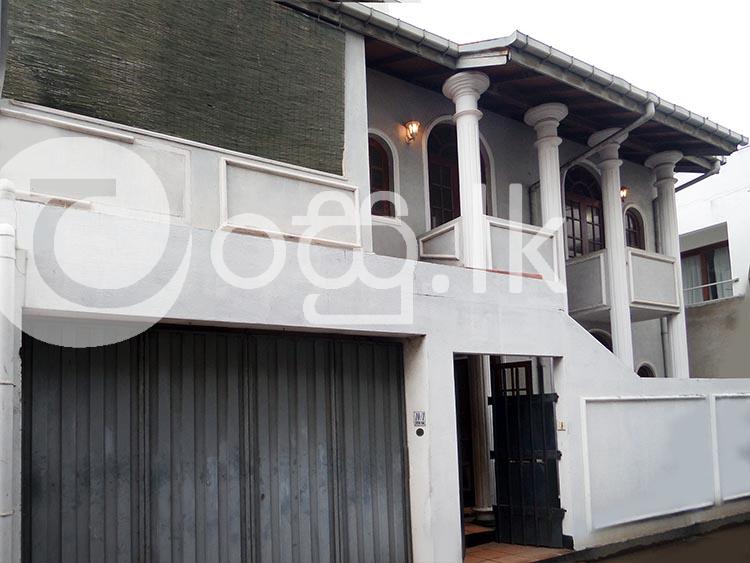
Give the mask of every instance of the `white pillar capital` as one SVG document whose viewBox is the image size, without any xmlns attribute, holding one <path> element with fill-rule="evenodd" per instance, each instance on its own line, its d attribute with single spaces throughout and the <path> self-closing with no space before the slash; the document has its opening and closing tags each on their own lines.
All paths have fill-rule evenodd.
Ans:
<svg viewBox="0 0 750 563">
<path fill-rule="evenodd" d="M 442 89 L 444 95 L 452 100 L 456 106 L 455 119 L 466 113 L 472 113 L 481 118 L 482 113 L 477 109 L 477 103 L 480 96 L 488 89 L 490 82 L 486 74 L 474 71 L 468 71 L 464 72 L 460 72 L 448 78 L 445 82 Z"/>
<path fill-rule="evenodd" d="M 561 143 L 561 139 L 557 134 L 557 130 L 560 123 L 568 114 L 568 107 L 561 103 L 545 103 L 527 110 L 524 116 L 524 122 L 528 125 L 534 128 L 537 134 L 537 144 L 547 142 L 556 146 Z"/>
<path fill-rule="evenodd" d="M 676 183 L 675 170 L 676 164 L 684 157 L 682 152 L 674 150 L 670 150 L 654 154 L 645 161 L 645 166 L 653 170 L 657 187 L 661 187 L 666 183 L 673 185 Z"/>
<path fill-rule="evenodd" d="M 619 158 L 619 152 L 620 146 L 627 138 L 627 133 L 615 136 L 612 140 L 603 145 L 598 152 L 598 166 L 603 169 L 620 166 L 622 162 Z M 591 148 L 597 145 L 616 134 L 621 129 L 617 128 L 611 128 L 599 131 L 591 135 L 588 140 L 588 144 Z"/>
</svg>

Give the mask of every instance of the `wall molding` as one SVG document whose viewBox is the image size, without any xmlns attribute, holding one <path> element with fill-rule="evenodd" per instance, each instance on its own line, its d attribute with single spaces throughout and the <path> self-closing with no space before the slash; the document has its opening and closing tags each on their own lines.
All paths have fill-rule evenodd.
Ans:
<svg viewBox="0 0 750 563">
<path fill-rule="evenodd" d="M 694 401 L 705 402 L 708 406 L 709 417 L 712 417 L 711 404 L 712 395 L 697 393 L 695 394 L 646 395 L 632 395 L 585 397 L 580 398 L 581 433 L 583 461 L 583 470 L 585 505 L 587 527 L 589 531 L 599 531 L 652 519 L 671 516 L 691 511 L 717 506 L 716 498 L 710 501 L 684 504 L 667 509 L 637 514 L 598 525 L 594 525 L 593 510 L 593 504 L 589 442 L 589 423 L 588 404 L 623 403 L 642 402 L 646 403 L 680 401 Z M 711 439 L 711 447 L 713 452 L 717 451 L 716 443 Z M 714 474 L 713 487 L 718 476 Z"/>
<path fill-rule="evenodd" d="M 629 292 L 629 296 L 631 305 L 640 306 L 674 313 L 679 312 L 682 302 L 682 288 L 678 286 L 679 279 L 678 272 L 679 264 L 675 258 L 653 252 L 627 247 L 627 261 Z M 636 298 L 634 284 L 635 283 L 634 274 L 633 257 L 635 256 L 672 265 L 672 274 L 675 290 L 676 303 L 663 302 Z"/>
<path fill-rule="evenodd" d="M 362 241 L 359 192 L 358 188 L 339 177 L 324 173 L 318 173 L 292 165 L 272 162 L 262 159 L 240 159 L 222 156 L 219 162 L 219 229 L 241 234 L 260 235 L 266 235 L 291 241 L 353 249 L 361 248 Z M 297 181 L 313 184 L 326 188 L 348 192 L 352 196 L 355 215 L 353 219 L 353 228 L 355 232 L 355 242 L 332 239 L 324 237 L 308 237 L 302 234 L 280 231 L 272 231 L 247 225 L 241 225 L 232 223 L 229 216 L 228 201 L 228 170 L 231 166 Z"/>
<path fill-rule="evenodd" d="M 460 240 L 461 232 L 461 218 L 460 216 L 452 220 L 437 227 L 418 237 L 418 241 L 419 255 L 420 259 L 447 260 L 461 262 Z M 452 254 L 431 254 L 425 251 L 424 246 L 424 242 L 431 240 L 444 234 L 453 231 L 454 250 Z"/>
</svg>

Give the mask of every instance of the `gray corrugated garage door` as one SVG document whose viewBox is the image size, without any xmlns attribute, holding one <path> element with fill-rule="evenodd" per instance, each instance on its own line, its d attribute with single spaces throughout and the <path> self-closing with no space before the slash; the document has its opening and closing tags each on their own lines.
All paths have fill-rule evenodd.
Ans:
<svg viewBox="0 0 750 563">
<path fill-rule="evenodd" d="M 159 328 L 119 345 L 89 349 L 58 348 L 26 337 L 23 348 L 24 430 L 24 560 L 31 562 L 206 562 L 407 561 L 410 556 L 405 457 L 402 352 L 398 343 L 350 339 Z"/>
</svg>

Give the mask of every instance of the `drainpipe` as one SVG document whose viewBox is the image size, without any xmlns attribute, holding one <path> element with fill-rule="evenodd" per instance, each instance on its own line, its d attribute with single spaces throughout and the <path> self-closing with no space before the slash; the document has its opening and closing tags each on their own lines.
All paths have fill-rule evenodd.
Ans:
<svg viewBox="0 0 750 563">
<path fill-rule="evenodd" d="M 662 346 L 662 351 L 664 371 L 664 378 L 673 372 L 671 362 L 671 353 L 668 335 L 668 326 L 666 317 L 660 317 L 660 334 Z M 655 252 L 660 253 L 662 249 L 662 245 L 659 235 L 660 231 L 659 227 L 660 219 L 658 210 L 657 193 L 656 188 L 653 188 L 652 207 L 652 211 L 654 226 Z"/>
<path fill-rule="evenodd" d="M 653 102 L 649 102 L 646 106 L 644 113 L 639 118 L 623 129 L 619 130 L 597 143 L 593 146 L 583 153 L 564 164 L 561 168 L 561 175 L 578 163 L 599 152 L 601 148 L 610 143 L 616 139 L 624 138 L 628 134 L 652 119 L 655 113 L 655 107 Z"/>
<path fill-rule="evenodd" d="M 15 349 L 16 333 L 14 326 L 15 315 L 16 237 L 15 192 L 12 185 L 6 180 L 0 180 L 0 561 L 13 562 L 15 549 L 18 545 L 15 530 L 15 501 L 17 496 L 14 492 L 16 461 L 14 457 L 14 447 L 16 427 L 15 419 L 17 353 Z"/>
<path fill-rule="evenodd" d="M 675 192 L 679 191 L 695 184 L 711 176 L 718 174 L 722 165 L 725 160 L 719 158 L 713 159 L 712 162 L 698 157 L 686 156 L 683 158 L 706 168 L 710 162 L 711 168 L 702 175 L 680 185 L 675 188 Z M 668 323 L 666 317 L 660 317 L 660 331 L 665 377 L 674 372 L 671 363 L 671 353 L 669 345 Z M 660 219 L 658 209 L 656 189 L 655 188 L 652 200 L 652 210 L 654 219 L 655 241 L 656 252 L 662 252 L 662 247 L 661 241 L 658 235 L 660 231 L 659 226 Z"/>
<path fill-rule="evenodd" d="M 653 102 L 648 102 L 642 115 L 633 122 L 622 129 L 617 130 L 616 132 L 597 143 L 584 152 L 570 160 L 560 167 L 560 173 L 562 177 L 570 168 L 600 151 L 602 147 L 610 143 L 614 140 L 623 137 L 652 119 L 655 113 L 655 106 Z M 540 181 L 538 181 L 529 186 L 529 199 L 531 202 L 531 194 L 539 188 Z"/>
<path fill-rule="evenodd" d="M 722 165 L 725 163 L 724 159 L 717 158 L 712 161 L 711 169 L 699 176 L 680 185 L 675 188 L 675 192 L 678 192 L 699 182 L 711 176 L 718 174 Z M 686 157 L 684 158 L 700 165 L 705 166 L 703 159 L 698 159 L 694 157 Z"/>
</svg>

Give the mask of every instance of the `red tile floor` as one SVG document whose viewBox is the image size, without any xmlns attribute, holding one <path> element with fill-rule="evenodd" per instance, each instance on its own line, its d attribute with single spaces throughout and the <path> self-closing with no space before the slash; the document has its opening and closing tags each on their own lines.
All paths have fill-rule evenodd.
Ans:
<svg viewBox="0 0 750 563">
<path fill-rule="evenodd" d="M 544 548 L 506 544 L 490 543 L 472 547 L 467 549 L 464 563 L 532 563 L 548 559 L 568 553 L 569 550 Z"/>
<path fill-rule="evenodd" d="M 496 543 L 492 542 L 467 548 L 464 563 L 532 563 L 552 558 L 570 552 L 564 549 L 555 549 Z M 464 528 L 466 535 L 487 532 L 487 528 L 470 523 L 465 523 Z"/>
</svg>

